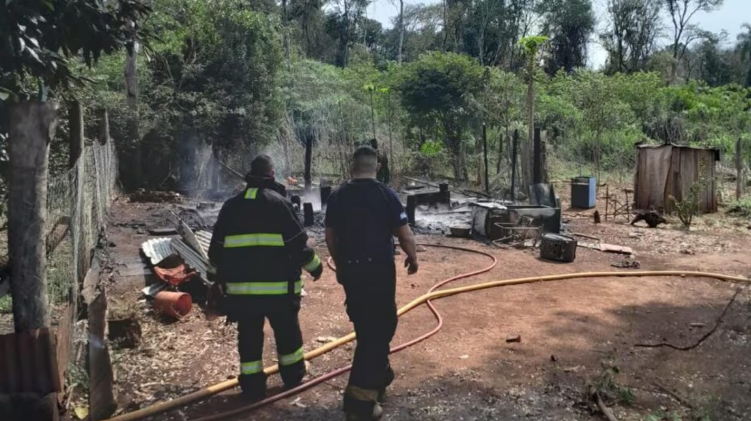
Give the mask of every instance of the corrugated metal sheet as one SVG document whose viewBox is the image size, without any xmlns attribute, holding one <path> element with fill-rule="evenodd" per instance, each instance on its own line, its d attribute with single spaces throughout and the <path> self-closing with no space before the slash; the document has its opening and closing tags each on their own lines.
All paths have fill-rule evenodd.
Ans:
<svg viewBox="0 0 751 421">
<path fill-rule="evenodd" d="M 208 256 L 208 252 L 213 234 L 212 232 L 206 231 L 196 231 L 195 236 L 198 243 L 201 248 L 202 253 L 206 256 Z"/>
<path fill-rule="evenodd" d="M 185 243 L 201 254 L 204 259 L 208 259 L 207 253 L 203 252 L 194 232 L 189 226 L 182 221 L 180 221 L 179 224 L 178 231 Z"/>
<path fill-rule="evenodd" d="M 165 258 L 174 253 L 170 245 L 172 238 L 154 238 L 142 243 L 141 248 L 144 254 L 149 260 L 151 264 L 155 266 Z"/>
<path fill-rule="evenodd" d="M 208 261 L 196 251 L 185 243 L 182 239 L 174 238 L 171 243 L 173 251 L 180 255 L 185 261 L 188 266 L 196 270 L 199 274 L 202 280 L 208 284 L 210 284 L 207 279 Z"/>
<path fill-rule="evenodd" d="M 56 337 L 49 329 L 45 328 L 29 332 L 16 333 L 5 335 L 0 335 L 0 393 L 6 394 L 25 393 L 35 393 L 43 395 L 62 391 L 62 385 L 56 357 Z"/>
</svg>

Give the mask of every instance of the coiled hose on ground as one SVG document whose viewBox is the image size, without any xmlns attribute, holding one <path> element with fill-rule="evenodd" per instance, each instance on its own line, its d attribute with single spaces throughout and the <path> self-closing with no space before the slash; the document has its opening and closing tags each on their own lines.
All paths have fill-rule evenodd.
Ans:
<svg viewBox="0 0 751 421">
<path fill-rule="evenodd" d="M 542 276 L 496 281 L 443 290 L 434 291 L 438 288 L 452 282 L 481 274 L 491 270 L 497 265 L 497 259 L 489 253 L 462 247 L 432 244 L 419 244 L 422 246 L 458 250 L 482 255 L 491 259 L 493 263 L 482 269 L 458 275 L 443 281 L 433 286 L 428 293 L 417 298 L 398 310 L 398 315 L 401 316 L 425 302 L 438 320 L 437 326 L 428 333 L 392 349 L 391 352 L 397 352 L 422 341 L 438 332 L 444 321 L 431 302 L 433 300 L 463 293 L 498 287 L 538 282 L 545 282 L 581 278 L 667 276 L 694 277 L 705 277 L 727 282 L 751 283 L 747 278 L 714 273 L 693 271 L 648 271 L 626 272 L 589 272 Z M 239 380 L 231 379 L 196 391 L 167 402 L 163 402 L 125 414 L 114 417 L 106 421 L 135 421 L 197 402 L 237 386 Z M 352 366 L 347 366 L 313 379 L 297 387 L 272 396 L 258 402 L 225 412 L 200 418 L 193 421 L 214 421 L 257 409 L 268 404 L 293 396 L 350 370 Z M 322 346 L 305 354 L 305 360 L 310 360 L 320 356 L 355 339 L 355 333 L 350 334 Z M 268 375 L 278 373 L 278 364 L 263 370 Z"/>
</svg>

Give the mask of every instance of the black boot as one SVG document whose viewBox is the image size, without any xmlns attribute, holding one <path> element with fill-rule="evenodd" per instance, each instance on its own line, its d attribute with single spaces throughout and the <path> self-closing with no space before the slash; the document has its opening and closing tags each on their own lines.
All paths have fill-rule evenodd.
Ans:
<svg viewBox="0 0 751 421">
<path fill-rule="evenodd" d="M 395 378 L 395 374 L 393 370 L 389 364 L 385 376 L 384 384 L 383 387 L 379 389 L 378 394 L 378 402 L 384 402 L 385 395 L 387 387 L 390 386 Z"/>
</svg>

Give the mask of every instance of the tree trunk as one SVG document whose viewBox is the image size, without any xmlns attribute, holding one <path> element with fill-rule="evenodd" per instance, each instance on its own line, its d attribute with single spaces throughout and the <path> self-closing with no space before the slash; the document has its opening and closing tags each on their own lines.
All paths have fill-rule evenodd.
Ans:
<svg viewBox="0 0 751 421">
<path fill-rule="evenodd" d="M 488 161 L 487 142 L 487 133 L 486 126 L 484 123 L 482 129 L 483 152 L 484 174 L 485 192 L 488 193 L 490 192 L 489 177 Z"/>
<path fill-rule="evenodd" d="M 342 68 L 346 67 L 348 60 L 348 46 L 350 39 L 349 0 L 344 0 L 344 13 L 342 17 L 343 21 L 339 24 L 339 43 L 337 55 L 337 66 Z"/>
<path fill-rule="evenodd" d="M 10 182 L 8 218 L 8 245 L 11 269 L 11 291 L 13 298 L 14 325 L 16 332 L 29 331 L 49 326 L 48 300 L 46 286 L 46 260 L 44 230 L 46 214 L 49 143 L 55 131 L 57 104 L 53 102 L 28 101 L 11 105 L 9 112 L 9 136 Z"/>
<path fill-rule="evenodd" d="M 532 178 L 532 150 L 534 139 L 535 117 L 535 101 L 534 54 L 529 62 L 529 77 L 527 97 L 527 112 L 528 134 L 526 142 L 521 148 L 521 179 L 522 189 L 531 184 Z"/>
<path fill-rule="evenodd" d="M 461 130 L 454 130 L 448 127 L 446 127 L 447 142 L 453 156 L 454 172 L 455 178 L 460 181 L 464 181 L 468 180 L 468 175 L 463 144 L 461 140 L 462 138 Z"/>
<path fill-rule="evenodd" d="M 736 169 L 737 173 L 736 182 L 736 200 L 740 199 L 743 193 L 743 174 L 742 172 L 743 168 L 742 151 L 741 138 L 739 137 L 736 142 Z"/>
<path fill-rule="evenodd" d="M 396 163 L 394 160 L 394 153 L 392 131 L 392 111 L 390 97 L 390 91 L 387 91 L 387 104 L 389 117 L 388 120 L 389 151 L 391 168 L 392 175 L 391 176 L 392 181 L 396 176 Z"/>
<path fill-rule="evenodd" d="M 131 179 L 129 188 L 132 190 L 141 186 L 142 180 L 142 156 L 141 143 L 139 133 L 139 114 L 138 97 L 137 74 L 137 63 L 138 43 L 134 42 L 133 46 L 127 52 L 124 72 L 126 89 L 126 96 L 129 113 L 126 124 L 127 140 L 132 146 L 133 155 L 131 161 L 126 164 L 126 174 L 130 174 L 125 180 Z"/>
<path fill-rule="evenodd" d="M 543 161 L 541 139 L 541 132 L 540 128 L 534 128 L 533 153 L 533 175 L 532 184 L 538 184 L 543 182 Z"/>
<path fill-rule="evenodd" d="M 370 100 L 371 116 L 371 120 L 373 135 L 373 139 L 377 139 L 376 126 L 376 121 L 374 105 L 374 94 L 373 92 L 375 88 L 374 88 L 370 90 Z"/>
<path fill-rule="evenodd" d="M 512 144 L 511 165 L 511 176 L 510 197 L 510 201 L 515 202 L 516 200 L 516 190 L 517 168 L 517 157 L 518 145 L 519 133 L 518 129 L 514 129 Z"/>
<path fill-rule="evenodd" d="M 405 29 L 404 28 L 404 0 L 400 0 L 399 24 L 399 32 L 400 30 L 399 39 L 398 62 L 399 65 L 401 65 L 402 61 L 404 34 Z"/>
<path fill-rule="evenodd" d="M 498 148 L 497 151 L 496 172 L 496 177 L 499 173 L 500 175 L 502 165 L 503 149 L 503 131 L 499 130 Z"/>
<path fill-rule="evenodd" d="M 98 128 L 99 126 L 98 140 L 101 145 L 105 145 L 109 142 L 110 136 L 110 127 L 108 115 L 108 111 L 105 109 L 98 109 L 97 112 L 97 116 L 99 123 Z"/>
<path fill-rule="evenodd" d="M 304 171 L 304 175 L 305 191 L 307 192 L 311 190 L 312 186 L 312 151 L 313 135 L 310 133 L 306 133 L 305 154 Z"/>
<path fill-rule="evenodd" d="M 282 0 L 282 19 L 283 39 L 285 58 L 286 68 L 288 72 L 291 70 L 290 49 L 290 43 L 289 36 L 287 28 L 287 0 Z"/>
</svg>

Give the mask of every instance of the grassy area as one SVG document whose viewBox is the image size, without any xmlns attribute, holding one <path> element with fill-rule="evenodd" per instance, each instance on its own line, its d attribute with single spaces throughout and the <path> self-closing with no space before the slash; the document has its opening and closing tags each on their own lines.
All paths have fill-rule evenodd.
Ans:
<svg viewBox="0 0 751 421">
<path fill-rule="evenodd" d="M 3 296 L 5 297 L 0 298 L 0 313 L 11 313 L 12 311 L 12 299 L 10 295 Z"/>
</svg>

